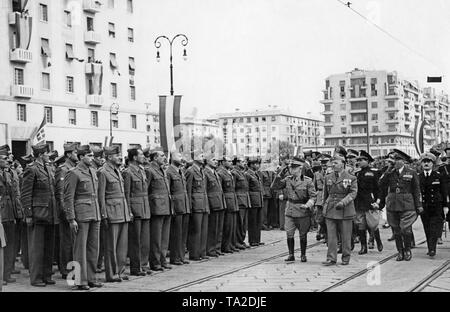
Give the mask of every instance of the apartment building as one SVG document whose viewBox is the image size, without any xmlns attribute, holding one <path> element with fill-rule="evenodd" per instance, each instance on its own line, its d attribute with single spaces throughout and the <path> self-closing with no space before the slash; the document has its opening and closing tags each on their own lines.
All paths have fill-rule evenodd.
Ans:
<svg viewBox="0 0 450 312">
<path fill-rule="evenodd" d="M 428 147 L 441 143 L 446 143 L 450 142 L 450 117 L 449 106 L 450 104 L 448 94 L 442 93 L 444 92 L 439 93 L 433 88 L 429 87 L 424 89 L 424 110 L 426 123 L 424 127 L 424 144 Z"/>
<path fill-rule="evenodd" d="M 323 114 L 325 118 L 325 143 L 321 150 L 331 152 L 337 144 L 357 150 L 366 150 L 369 143 L 370 153 L 375 156 L 385 155 L 395 148 L 403 151 L 414 157 L 418 156 L 414 146 L 414 131 L 416 123 L 419 119 L 425 118 L 424 94 L 417 81 L 410 81 L 401 77 L 397 72 L 379 71 L 369 71 L 357 69 L 347 73 L 332 75 L 325 80 L 324 98 L 321 102 L 324 106 Z"/>
<path fill-rule="evenodd" d="M 220 134 L 229 154 L 247 156 L 258 156 L 265 158 L 278 155 L 280 142 L 285 142 L 292 145 L 300 150 L 316 150 L 324 143 L 323 138 L 323 121 L 318 118 L 293 114 L 275 107 L 264 110 L 259 110 L 248 112 L 239 112 L 219 114 L 209 119 L 219 126 Z"/>
<path fill-rule="evenodd" d="M 45 0 L 0 0 L 2 9 L 0 13 L 0 37 L 3 43 L 0 49 L 0 103 L 2 110 L 0 117 L 0 144 L 9 143 L 17 157 L 30 151 L 30 140 L 45 116 L 46 122 L 46 139 L 53 148 L 61 152 L 64 143 L 69 141 L 103 146 L 112 129 L 114 139 L 113 143 L 120 146 L 124 154 L 128 148 L 138 145 L 145 146 L 147 133 L 146 110 L 143 99 L 148 98 L 145 93 L 143 69 L 139 67 L 139 60 L 135 58 L 136 51 L 141 47 L 139 40 L 135 38 L 137 32 L 133 15 L 138 8 L 139 1 L 127 0 L 106 0 L 102 1 L 88 0 L 55 1 Z"/>
</svg>

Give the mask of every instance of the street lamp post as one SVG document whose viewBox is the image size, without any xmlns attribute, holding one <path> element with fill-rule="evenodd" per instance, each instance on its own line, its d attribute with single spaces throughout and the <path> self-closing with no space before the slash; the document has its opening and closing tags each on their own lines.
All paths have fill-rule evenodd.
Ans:
<svg viewBox="0 0 450 312">
<path fill-rule="evenodd" d="M 160 53 L 159 48 L 161 48 L 162 44 L 160 40 L 165 39 L 169 42 L 170 48 L 170 73 L 171 87 L 171 91 L 170 91 L 172 96 L 174 95 L 173 80 L 173 45 L 174 41 L 178 38 L 184 38 L 181 42 L 182 46 L 186 47 L 188 44 L 188 38 L 183 34 L 177 34 L 171 41 L 168 37 L 164 36 L 159 36 L 155 41 L 155 46 L 158 50 L 157 53 L 157 61 L 160 62 Z M 187 53 L 185 48 L 184 51 L 183 57 L 186 61 L 187 59 Z"/>
<path fill-rule="evenodd" d="M 118 113 L 119 109 L 119 105 L 115 103 L 113 103 L 110 107 L 110 136 L 112 139 L 113 131 L 112 132 L 113 125 L 113 115 L 119 114 Z"/>
</svg>

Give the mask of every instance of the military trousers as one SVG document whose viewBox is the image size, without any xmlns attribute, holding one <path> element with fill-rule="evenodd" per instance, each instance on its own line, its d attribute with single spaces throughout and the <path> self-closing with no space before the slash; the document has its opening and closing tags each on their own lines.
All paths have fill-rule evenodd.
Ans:
<svg viewBox="0 0 450 312">
<path fill-rule="evenodd" d="M 100 235 L 99 244 L 99 255 L 97 263 L 97 269 L 101 269 L 103 265 L 105 253 L 105 248 L 106 240 L 105 242 L 106 236 L 106 230 L 104 225 L 102 221 L 100 225 L 100 230 L 99 237 Z"/>
<path fill-rule="evenodd" d="M 3 273 L 4 257 L 4 248 L 0 246 L 0 292 L 2 292 L 3 282 Z"/>
<path fill-rule="evenodd" d="M 412 211 L 387 211 L 387 217 L 389 225 L 391 226 L 394 233 L 394 235 L 412 235 L 412 226 L 417 219 L 417 212 L 410 210 Z"/>
<path fill-rule="evenodd" d="M 59 223 L 59 262 L 61 274 L 66 275 L 71 271 L 67 269 L 67 264 L 73 260 L 73 251 L 75 236 L 70 227 L 69 223 L 65 220 Z"/>
<path fill-rule="evenodd" d="M 223 227 L 223 236 L 222 245 L 221 247 L 222 251 L 230 251 L 233 246 L 233 249 L 236 245 L 235 243 L 236 241 L 236 231 L 237 213 L 239 212 L 234 212 L 230 211 L 226 210 L 228 211 L 225 211 L 225 215 Z"/>
<path fill-rule="evenodd" d="M 262 230 L 263 218 L 262 209 L 261 207 L 259 208 L 253 208 L 249 209 L 248 214 L 248 227 L 249 243 L 252 244 L 259 244 L 261 241 L 261 228 Z"/>
<path fill-rule="evenodd" d="M 342 250 L 342 262 L 349 262 L 351 254 L 351 244 L 353 223 L 353 219 L 345 220 L 339 220 L 326 218 L 327 236 L 327 241 L 328 245 L 327 258 L 328 261 L 337 262 L 337 254 L 338 238 L 339 234 L 341 238 Z"/>
<path fill-rule="evenodd" d="M 285 211 L 287 203 L 287 200 L 279 200 L 279 215 L 280 225 L 280 229 L 285 229 Z"/>
<path fill-rule="evenodd" d="M 80 276 L 79 280 L 75 275 L 75 283 L 77 286 L 88 285 L 88 283 L 96 281 L 96 270 L 99 251 L 99 242 L 100 222 L 94 221 L 90 222 L 78 222 L 78 232 L 73 234 L 75 237 L 73 249 L 73 261 L 79 264 L 80 270 Z"/>
<path fill-rule="evenodd" d="M 3 277 L 5 279 L 9 279 L 14 269 L 16 254 L 16 247 L 15 245 L 16 241 L 15 237 L 16 233 L 16 224 L 12 221 L 10 222 L 3 222 L 4 233 L 6 238 L 7 245 L 4 249 L 4 254 Z M 0 282 L 4 280 L 2 279 Z"/>
<path fill-rule="evenodd" d="M 18 257 L 21 249 L 22 231 L 22 223 L 24 223 L 20 220 L 16 220 L 15 233 L 15 257 Z M 15 265 L 14 268 L 12 269 L 15 269 Z"/>
<path fill-rule="evenodd" d="M 29 267 L 31 284 L 41 283 L 51 279 L 53 273 L 52 271 L 54 250 L 55 230 L 55 225 L 37 224 L 34 224 L 28 227 L 29 259 Z"/>
<path fill-rule="evenodd" d="M 207 252 L 208 221 L 209 217 L 207 212 L 201 213 L 193 212 L 190 217 L 189 228 L 188 242 L 189 258 L 192 260 L 199 260 L 199 258 L 206 256 Z"/>
<path fill-rule="evenodd" d="M 182 262 L 185 260 L 185 256 L 187 237 L 189 222 L 190 214 L 185 214 L 183 215 L 177 215 L 172 217 L 170 232 L 170 240 L 169 244 L 170 256 L 170 262 L 173 263 L 178 262 Z"/>
<path fill-rule="evenodd" d="M 109 282 L 116 278 L 120 278 L 124 274 L 125 270 L 127 254 L 128 232 L 128 223 L 109 223 L 105 230 L 105 254 L 104 258 L 105 264 L 105 271 L 106 281 Z"/>
<path fill-rule="evenodd" d="M 221 251 L 223 234 L 223 229 L 225 210 L 219 211 L 211 211 L 208 220 L 207 248 L 207 255 L 211 254 L 215 254 Z"/>
<path fill-rule="evenodd" d="M 28 227 L 26 223 L 21 221 L 20 225 L 21 235 L 20 243 L 21 255 L 21 260 L 26 270 L 29 270 L 29 258 L 28 239 Z"/>
<path fill-rule="evenodd" d="M 130 269 L 131 273 L 137 273 L 142 271 L 142 267 L 146 266 L 149 260 L 150 246 L 150 219 L 145 220 L 136 218 L 128 225 L 128 253 L 130 260 Z"/>
<path fill-rule="evenodd" d="M 287 238 L 294 238 L 296 229 L 298 229 L 300 236 L 301 239 L 306 239 L 308 233 L 311 226 L 311 221 L 309 216 L 305 217 L 298 217 L 285 216 L 285 228 L 287 236 Z"/>
<path fill-rule="evenodd" d="M 443 227 L 443 223 L 444 221 L 441 215 L 437 214 L 438 215 L 429 215 L 424 213 L 421 216 L 422 223 L 423 225 L 429 251 L 436 251 L 437 240 L 441 235 Z"/>
<path fill-rule="evenodd" d="M 150 223 L 150 264 L 151 268 L 158 268 L 167 264 L 166 256 L 168 251 L 170 234 L 171 216 L 156 215 L 152 215 Z"/>
<path fill-rule="evenodd" d="M 278 198 L 271 198 L 269 207 L 268 216 L 268 221 L 269 225 L 276 228 L 277 226 L 278 228 L 280 224 L 279 213 L 279 209 L 278 204 L 279 206 L 279 202 Z"/>
<path fill-rule="evenodd" d="M 263 205 L 261 213 L 262 213 L 263 221 L 263 227 L 268 227 L 269 225 L 269 220 L 268 216 L 269 212 L 269 208 L 271 201 L 271 199 L 269 198 L 264 198 L 263 201 Z"/>
</svg>

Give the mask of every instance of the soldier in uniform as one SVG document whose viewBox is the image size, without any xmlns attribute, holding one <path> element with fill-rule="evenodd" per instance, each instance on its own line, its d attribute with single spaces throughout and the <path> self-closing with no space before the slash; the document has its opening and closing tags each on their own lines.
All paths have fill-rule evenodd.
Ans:
<svg viewBox="0 0 450 312">
<path fill-rule="evenodd" d="M 334 172 L 325 176 L 324 187 L 324 196 L 323 194 L 325 216 L 326 220 L 328 249 L 327 256 L 327 261 L 323 263 L 325 266 L 335 265 L 337 261 L 337 237 L 339 232 L 341 238 L 342 254 L 342 265 L 348 265 L 350 260 L 352 236 L 352 226 L 355 213 L 354 201 L 358 190 L 356 177 L 345 171 L 345 158 L 337 153 L 332 160 L 332 164 Z"/>
<path fill-rule="evenodd" d="M 274 181 L 272 187 L 274 189 L 286 189 L 287 193 L 287 200 L 285 225 L 287 236 L 287 242 L 289 253 L 289 257 L 284 261 L 289 262 L 295 261 L 294 250 L 295 241 L 294 238 L 296 229 L 300 231 L 301 262 L 307 262 L 306 254 L 307 242 L 307 237 L 311 224 L 311 213 L 316 201 L 317 193 L 312 179 L 302 174 L 304 163 L 305 160 L 295 157 L 291 163 L 289 172 L 285 171 L 278 175 Z"/>
<path fill-rule="evenodd" d="M 442 162 L 441 166 L 439 166 L 438 170 L 441 175 L 443 176 L 444 184 L 445 185 L 448 192 L 450 192 L 450 147 L 448 147 L 444 150 L 446 155 L 442 158 Z M 446 221 L 450 222 L 450 215 L 448 214 L 443 214 L 444 224 Z M 438 239 L 438 244 L 442 244 L 442 231 L 441 234 L 439 238 Z"/>
<path fill-rule="evenodd" d="M 124 275 L 127 255 L 128 231 L 128 224 L 132 219 L 133 216 L 127 204 L 125 195 L 123 178 L 119 170 L 121 164 L 119 154 L 120 152 L 118 147 L 105 147 L 104 151 L 107 161 L 103 167 L 98 172 L 98 197 L 103 225 L 105 230 L 105 262 L 106 282 L 120 282 L 129 278 Z"/>
<path fill-rule="evenodd" d="M 250 203 L 248 182 L 245 176 L 245 160 L 241 158 L 236 157 L 233 161 L 233 169 L 231 172 L 233 176 L 233 180 L 235 181 L 235 191 L 238 203 L 239 210 L 237 216 L 236 228 L 236 232 L 237 248 L 242 250 L 249 247 L 245 242 L 246 235 L 248 226 L 248 212 L 251 207 L 251 203 Z"/>
<path fill-rule="evenodd" d="M 266 231 L 272 229 L 271 223 L 272 219 L 268 216 L 272 217 L 271 211 L 272 213 L 273 202 L 272 193 L 270 187 L 274 180 L 275 176 L 274 172 L 270 171 L 267 167 L 258 172 L 261 178 L 263 185 L 264 190 L 264 194 L 263 198 L 264 200 L 262 212 L 263 216 L 263 221 L 262 230 Z M 265 163 L 264 165 L 266 166 L 269 164 Z"/>
<path fill-rule="evenodd" d="M 128 243 L 128 251 L 130 259 L 130 274 L 133 276 L 144 276 L 147 274 L 142 268 L 148 264 L 150 248 L 150 221 L 151 215 L 148 194 L 148 188 L 147 179 L 143 165 L 145 157 L 142 150 L 137 148 L 128 150 L 129 167 L 123 173 L 125 193 L 128 205 L 134 217 L 133 221 L 129 224 Z"/>
<path fill-rule="evenodd" d="M 226 209 L 225 214 L 223 231 L 222 250 L 225 253 L 238 252 L 236 235 L 236 231 L 237 215 L 239 212 L 239 207 L 237 198 L 235 190 L 236 188 L 235 181 L 231 172 L 232 166 L 232 160 L 228 157 L 224 157 L 220 162 L 220 166 L 217 172 L 220 178 L 220 182 L 222 186 L 224 196 L 226 204 Z"/>
<path fill-rule="evenodd" d="M 44 287 L 47 285 L 53 285 L 56 283 L 51 279 L 52 273 L 53 256 L 55 233 L 55 225 L 59 224 L 59 217 L 56 204 L 55 195 L 55 180 L 52 169 L 48 165 L 48 160 L 49 146 L 46 144 L 39 144 L 32 147 L 35 160 L 31 165 L 27 167 L 24 173 L 23 183 L 21 193 L 21 199 L 28 228 L 28 232 L 30 271 L 30 275 L 31 285 L 37 287 Z"/>
<path fill-rule="evenodd" d="M 412 225 L 417 219 L 417 213 L 422 213 L 423 209 L 421 199 L 420 183 L 417 173 L 405 166 L 405 162 L 411 158 L 400 150 L 394 150 L 392 156 L 395 160 L 395 166 L 391 169 L 380 179 L 381 203 L 381 207 L 386 205 L 388 221 L 393 230 L 397 249 L 399 253 L 396 260 L 401 261 L 405 260 L 410 261 L 412 257 L 411 249 L 412 231 Z"/>
<path fill-rule="evenodd" d="M 189 226 L 188 243 L 189 259 L 193 261 L 197 261 L 210 258 L 206 255 L 207 251 L 208 217 L 210 210 L 206 188 L 206 181 L 203 167 L 204 161 L 204 156 L 201 152 L 197 151 L 194 154 L 194 161 L 191 167 L 186 172 L 187 191 L 191 207 L 191 216 Z"/>
<path fill-rule="evenodd" d="M 221 249 L 222 245 L 223 229 L 225 210 L 226 207 L 220 178 L 216 170 L 218 166 L 218 160 L 212 155 L 208 155 L 204 172 L 205 172 L 206 187 L 210 212 L 208 223 L 207 252 L 207 256 L 212 257 L 217 257 L 224 254 Z"/>
<path fill-rule="evenodd" d="M 378 171 L 370 168 L 369 163 L 374 161 L 370 154 L 362 150 L 361 150 L 357 158 L 358 165 L 359 169 L 356 173 L 358 188 L 358 192 L 355 201 L 356 216 L 355 221 L 358 228 L 358 233 L 360 238 L 361 246 L 360 255 L 367 254 L 367 240 L 366 231 L 368 230 L 366 216 L 366 212 L 370 210 L 376 210 L 379 208 L 378 203 L 378 196 L 379 192 L 378 183 L 379 178 L 378 175 Z M 383 250 L 383 246 L 378 227 L 374 232 L 374 237 L 377 243 L 377 247 L 380 252 Z"/>
<path fill-rule="evenodd" d="M 166 173 L 164 172 L 162 168 L 166 162 L 166 157 L 164 153 L 161 149 L 155 149 L 150 152 L 150 165 L 146 170 L 148 185 L 148 193 L 151 212 L 150 239 L 150 266 L 152 271 L 160 271 L 173 268 L 167 263 L 166 256 L 168 251 L 170 234 L 171 218 L 173 214 L 173 209 L 171 205 L 171 201 L 170 188 Z"/>
<path fill-rule="evenodd" d="M 430 153 L 421 154 L 421 161 L 423 172 L 419 174 L 420 186 L 422 198 L 423 211 L 421 215 L 421 218 L 426 236 L 428 248 L 428 255 L 433 258 L 436 254 L 436 249 L 437 241 L 442 232 L 443 224 L 443 215 L 448 213 L 448 205 L 447 201 L 448 189 L 445 183 L 445 177 L 437 171 L 433 171 L 433 165 L 436 161 L 436 156 Z"/>
<path fill-rule="evenodd" d="M 245 174 L 249 187 L 249 192 L 251 207 L 248 212 L 248 230 L 249 240 L 250 246 L 254 247 L 265 244 L 261 240 L 261 233 L 263 218 L 262 212 L 263 202 L 263 195 L 264 191 L 262 182 L 260 177 L 257 173 L 259 169 L 260 164 L 260 160 L 257 158 L 250 158 L 246 161 L 249 167 Z"/>
<path fill-rule="evenodd" d="M 63 279 L 66 279 L 68 274 L 71 271 L 66 267 L 73 259 L 73 250 L 74 236 L 69 224 L 65 215 L 64 202 L 64 179 L 69 170 L 76 167 L 78 161 L 77 154 L 77 149 L 78 143 L 64 144 L 64 156 L 65 160 L 64 164 L 60 166 L 56 169 L 55 176 L 56 185 L 55 190 L 55 194 L 58 211 L 60 219 L 59 228 L 59 259 L 60 271 Z"/>
<path fill-rule="evenodd" d="M 3 269 L 4 263 L 4 249 L 6 246 L 6 241 L 3 227 L 1 218 L 1 214 L 0 217 L 0 292 L 2 292 L 2 286 L 7 284 L 3 281 L 3 275 L 4 267 Z M 2 205 L 1 202 L 1 198 L 0 201 L 0 206 Z"/>
<path fill-rule="evenodd" d="M 276 192 L 276 195 L 279 202 L 278 204 L 279 214 L 280 230 L 285 230 L 285 211 L 287 203 L 287 196 L 286 189 L 283 189 Z M 281 165 L 277 170 L 276 175 L 280 174 L 284 169 L 288 167 L 289 163 L 289 158 L 288 156 L 284 156 L 281 161 Z"/>
<path fill-rule="evenodd" d="M 177 265 L 189 264 L 189 261 L 185 259 L 185 253 L 187 242 L 190 215 L 191 211 L 191 207 L 187 191 L 187 183 L 185 174 L 182 169 L 182 155 L 178 152 L 173 152 L 170 159 L 171 163 L 166 172 L 169 183 L 174 214 L 172 218 L 169 247 L 170 253 L 170 264 Z"/>
<path fill-rule="evenodd" d="M 99 288 L 104 286 L 96 280 L 96 270 L 99 248 L 99 236 L 101 216 L 98 200 L 98 179 L 95 171 L 91 168 L 93 160 L 93 154 L 89 146 L 81 146 L 77 150 L 78 165 L 74 168 L 70 169 L 65 176 L 64 183 L 64 214 L 74 237 L 73 260 L 77 262 L 80 266 L 80 277 L 78 285 L 76 278 L 75 282 L 78 290 L 88 290 L 91 288 Z"/>
<path fill-rule="evenodd" d="M 324 174 L 322 166 L 319 161 L 313 161 L 312 168 L 315 176 L 314 179 L 315 190 L 317 191 L 317 196 L 314 209 L 316 213 L 316 222 L 319 227 L 319 230 L 316 236 L 316 240 L 319 241 L 322 239 L 326 238 L 326 227 L 323 209 L 323 198 L 324 178 Z"/>
</svg>

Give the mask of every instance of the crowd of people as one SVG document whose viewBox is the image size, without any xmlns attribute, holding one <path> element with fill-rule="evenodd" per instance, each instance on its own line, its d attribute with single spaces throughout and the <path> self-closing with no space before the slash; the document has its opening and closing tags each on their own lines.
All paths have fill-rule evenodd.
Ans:
<svg viewBox="0 0 450 312">
<path fill-rule="evenodd" d="M 365 151 L 357 151 L 338 146 L 332 156 L 310 151 L 298 156 L 281 155 L 276 168 L 256 157 L 220 157 L 195 150 L 191 161 L 186 161 L 178 151 L 166 155 L 162 149 L 130 149 L 124 162 L 117 146 L 102 148 L 65 143 L 63 156 L 50 151 L 47 143 L 32 146 L 33 154 L 17 162 L 7 145 L 0 147 L 0 275 L 3 285 L 16 282 L 16 257 L 20 257 L 25 269 L 29 271 L 31 285 L 37 287 L 55 285 L 53 267 L 55 262 L 63 279 L 74 278 L 75 290 L 85 290 L 104 286 L 97 279 L 97 273 L 104 273 L 106 283 L 119 283 L 133 276 L 151 275 L 152 271 L 170 270 L 174 266 L 189 265 L 191 261 L 205 260 L 263 245 L 261 231 L 276 228 L 286 231 L 289 255 L 285 262 L 295 262 L 295 231 L 300 233 L 301 262 L 307 262 L 306 252 L 308 232 L 317 230 L 316 240 L 327 242 L 328 250 L 324 266 L 336 265 L 338 254 L 342 253 L 342 265 L 348 265 L 355 244 L 361 244 L 359 255 L 367 254 L 369 249 L 384 250 L 379 230 L 379 215 L 385 215 L 386 227 L 391 227 L 398 253 L 397 261 L 411 261 L 414 242 L 412 226 L 420 215 L 425 230 L 429 256 L 434 258 L 448 210 L 448 193 L 450 185 L 450 148 L 445 150 L 445 155 L 433 150 L 414 160 L 401 151 L 395 150 L 385 157 L 374 158 Z"/>
</svg>

